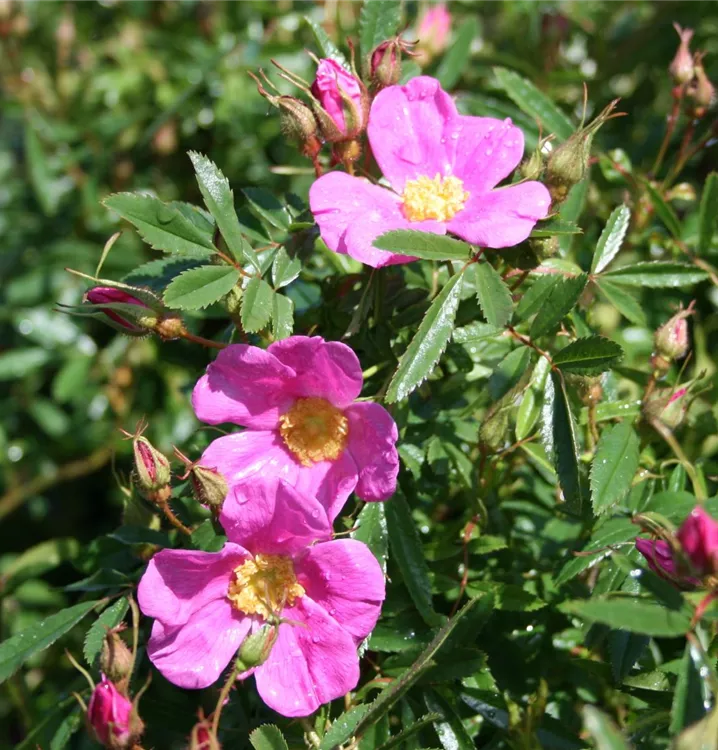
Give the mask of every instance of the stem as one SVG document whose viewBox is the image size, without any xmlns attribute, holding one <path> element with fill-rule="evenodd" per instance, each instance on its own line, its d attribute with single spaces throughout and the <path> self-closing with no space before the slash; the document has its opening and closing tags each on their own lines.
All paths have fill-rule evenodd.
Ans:
<svg viewBox="0 0 718 750">
<path fill-rule="evenodd" d="M 192 530 L 190 529 L 181 522 L 174 513 L 166 500 L 157 502 L 157 505 L 171 524 L 176 528 L 186 535 L 190 536 L 192 534 Z"/>
<path fill-rule="evenodd" d="M 213 714 L 212 727 L 212 733 L 215 739 L 218 741 L 217 731 L 218 731 L 221 714 L 226 701 L 239 673 L 239 669 L 235 663 L 221 691 Z"/>
<path fill-rule="evenodd" d="M 300 723 L 303 727 L 308 744 L 315 748 L 319 748 L 321 744 L 321 740 L 317 734 L 311 722 L 308 717 L 300 718 Z"/>
<path fill-rule="evenodd" d="M 652 420 L 651 424 L 669 445 L 683 466 L 692 482 L 697 501 L 702 504 L 706 501 L 707 497 L 702 482 L 701 482 L 695 469 L 686 456 L 677 440 L 675 438 L 671 431 L 657 420 Z"/>
<path fill-rule="evenodd" d="M 673 97 L 673 106 L 669 118 L 664 138 L 651 171 L 652 176 L 657 173 L 661 166 L 676 125 L 680 112 L 680 107 L 686 86 L 681 86 L 678 95 Z"/>
<path fill-rule="evenodd" d="M 181 335 L 182 338 L 209 348 L 222 349 L 226 348 L 228 345 L 224 343 L 213 341 L 193 334 L 185 330 Z"/>
<path fill-rule="evenodd" d="M 689 153 L 688 147 L 695 131 L 696 121 L 692 120 L 689 124 L 684 134 L 680 147 L 676 162 L 669 172 L 663 183 L 663 187 L 667 188 L 674 179 L 678 176 L 688 160 L 687 154 Z"/>
</svg>

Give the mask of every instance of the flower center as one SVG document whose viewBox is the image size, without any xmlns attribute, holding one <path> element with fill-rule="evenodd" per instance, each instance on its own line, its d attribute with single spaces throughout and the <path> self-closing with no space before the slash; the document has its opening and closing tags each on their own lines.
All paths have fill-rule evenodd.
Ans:
<svg viewBox="0 0 718 750">
<path fill-rule="evenodd" d="M 415 180 L 406 181 L 403 196 L 403 208 L 405 217 L 410 221 L 420 221 L 431 219 L 442 221 L 448 221 L 464 208 L 465 203 L 468 199 L 470 194 L 463 189 L 463 181 L 455 176 L 442 177 L 437 173 L 433 179 L 426 176 L 421 176 Z"/>
<path fill-rule="evenodd" d="M 279 431 L 286 446 L 303 465 L 310 466 L 314 463 L 326 460 L 335 460 L 340 456 L 345 447 L 349 431 L 347 419 L 341 411 L 322 398 L 311 397 L 298 399 L 287 413 L 281 416 L 279 422 Z"/>
<path fill-rule="evenodd" d="M 234 569 L 227 596 L 235 609 L 248 615 L 259 615 L 266 620 L 271 616 L 280 612 L 284 606 L 291 606 L 295 600 L 305 595 L 305 590 L 297 581 L 291 559 L 284 556 L 259 554 Z"/>
</svg>

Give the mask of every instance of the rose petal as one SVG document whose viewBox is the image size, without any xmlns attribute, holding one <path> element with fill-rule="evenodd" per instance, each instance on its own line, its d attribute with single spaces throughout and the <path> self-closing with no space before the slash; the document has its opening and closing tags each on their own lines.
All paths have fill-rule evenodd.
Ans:
<svg viewBox="0 0 718 750">
<path fill-rule="evenodd" d="M 330 521 L 334 520 L 358 482 L 357 467 L 349 451 L 345 450 L 336 461 L 325 461 L 306 467 L 296 461 L 277 433 L 248 430 L 244 432 L 219 438 L 211 443 L 205 451 L 201 459 L 203 465 L 216 468 L 226 479 L 230 487 L 261 471 L 263 476 L 282 478 L 304 495 L 315 497 L 326 510 Z"/>
<path fill-rule="evenodd" d="M 318 501 L 299 492 L 285 481 L 274 477 L 253 477 L 252 479 L 233 486 L 223 505 L 219 520 L 231 540 L 254 553 L 293 555 L 318 540 L 331 538 L 332 529 L 325 510 Z"/>
<path fill-rule="evenodd" d="M 390 414 L 379 404 L 364 402 L 353 404 L 344 411 L 349 420 L 349 439 L 348 448 L 359 470 L 359 480 L 355 490 L 357 495 L 364 500 L 387 500 L 395 491 L 399 465 L 399 460 L 396 445 L 398 434 L 396 424 Z"/>
<path fill-rule="evenodd" d="M 279 417 L 293 402 L 286 388 L 296 375 L 292 369 L 275 358 L 272 354 L 257 347 L 239 344 L 229 346 L 220 352 L 215 361 L 207 367 L 207 372 L 197 383 L 193 391 L 192 400 L 195 413 L 201 421 L 211 424 L 229 422 L 258 429 L 273 429 L 276 425 Z"/>
<path fill-rule="evenodd" d="M 524 137 L 522 131 L 511 123 L 510 119 L 502 121 L 491 117 L 459 116 L 450 137 L 457 139 L 457 147 L 453 173 L 463 181 L 465 190 L 472 194 L 482 194 L 493 188 L 512 173 L 523 157 L 524 147 Z"/>
<path fill-rule="evenodd" d="M 295 572 L 308 597 L 321 606 L 359 642 L 371 632 L 377 622 L 385 595 L 385 584 L 384 575 L 378 562 L 368 547 L 360 541 L 343 539 L 318 544 L 308 550 L 307 554 L 295 564 Z"/>
<path fill-rule="evenodd" d="M 267 350 L 278 360 L 296 373 L 291 385 L 291 393 L 297 397 L 319 397 L 325 399 L 338 408 L 343 408 L 353 402 L 360 394 L 363 381 L 361 365 L 354 351 L 348 346 L 340 342 L 327 342 L 321 337 L 294 336 L 274 343 Z"/>
<path fill-rule="evenodd" d="M 383 173 L 397 193 L 402 194 L 406 180 L 413 180 L 423 175 L 432 178 L 437 174 L 446 175 L 451 173 L 456 149 L 456 140 L 449 137 L 457 111 L 453 101 L 434 78 L 422 76 L 411 79 L 405 86 L 391 86 L 381 91 L 374 100 L 370 111 L 368 134 L 374 156 Z"/>
<path fill-rule="evenodd" d="M 233 609 L 227 598 L 211 602 L 198 611 L 184 624 L 175 628 L 167 628 L 159 620 L 155 621 L 147 648 L 151 661 L 167 680 L 180 687 L 190 689 L 204 688 L 214 683 L 233 657 L 249 631 L 253 620 Z"/>
<path fill-rule="evenodd" d="M 478 195 L 474 194 L 470 197 L 465 206 L 447 225 L 448 230 L 473 244 L 493 248 L 500 248 L 513 246 L 526 239 L 539 219 L 545 218 L 550 208 L 550 196 L 546 187 L 538 182 L 525 182 Z"/>
<path fill-rule="evenodd" d="M 351 635 L 326 613 L 323 608 L 305 596 L 300 599 L 294 607 L 283 609 L 282 617 L 304 625 L 295 626 L 285 623 L 280 626 L 278 636 L 266 663 L 256 669 L 255 675 L 258 692 L 263 700 L 270 708 L 287 717 L 308 716 L 320 706 L 344 695 L 356 686 L 359 678 L 359 662 L 354 641 Z"/>
<path fill-rule="evenodd" d="M 232 570 L 241 564 L 250 554 L 237 544 L 227 543 L 221 551 L 214 553 L 198 551 L 164 549 L 153 556 L 138 586 L 138 600 L 140 608 L 146 616 L 156 618 L 169 627 L 176 627 L 184 624 L 198 611 L 214 601 L 226 598 Z"/>
</svg>

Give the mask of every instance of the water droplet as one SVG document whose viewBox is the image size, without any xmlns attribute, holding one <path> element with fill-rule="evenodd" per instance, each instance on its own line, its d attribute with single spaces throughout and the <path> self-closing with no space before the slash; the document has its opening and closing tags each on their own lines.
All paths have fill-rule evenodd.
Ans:
<svg viewBox="0 0 718 750">
<path fill-rule="evenodd" d="M 629 575 L 633 578 L 638 578 L 643 574 L 643 570 L 639 568 L 631 570 Z"/>
</svg>

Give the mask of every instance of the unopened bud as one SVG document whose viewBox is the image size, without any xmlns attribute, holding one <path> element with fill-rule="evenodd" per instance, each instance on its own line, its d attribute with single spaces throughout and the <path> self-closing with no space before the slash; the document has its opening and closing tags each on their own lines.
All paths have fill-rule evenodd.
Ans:
<svg viewBox="0 0 718 750">
<path fill-rule="evenodd" d="M 445 3 L 437 3 L 431 5 L 426 11 L 419 22 L 417 33 L 421 48 L 428 53 L 429 57 L 434 57 L 447 47 L 451 30 L 451 16 Z"/>
<path fill-rule="evenodd" d="M 265 624 L 260 629 L 246 637 L 239 649 L 236 661 L 236 666 L 239 671 L 243 672 L 262 665 L 267 660 L 276 641 L 278 636 L 279 628 L 278 624 Z"/>
<path fill-rule="evenodd" d="M 386 87 L 396 85 L 401 78 L 402 62 L 402 52 L 408 51 L 408 43 L 402 41 L 399 36 L 391 40 L 383 42 L 372 51 L 370 58 L 370 76 L 373 91 L 377 92 Z"/>
<path fill-rule="evenodd" d="M 212 731 L 212 727 L 211 722 L 207 719 L 201 719 L 193 728 L 189 740 L 189 746 L 188 750 L 221 750 L 221 746 Z"/>
<path fill-rule="evenodd" d="M 146 303 L 122 289 L 107 287 L 94 287 L 85 294 L 85 302 L 87 307 L 96 306 L 98 314 L 103 314 L 111 326 L 129 335 L 136 336 L 147 335 L 157 321 L 157 317 Z"/>
<path fill-rule="evenodd" d="M 112 682 L 119 684 L 128 679 L 133 666 L 133 660 L 132 653 L 119 634 L 118 630 L 109 630 L 103 641 L 100 659 L 101 670 L 105 673 Z"/>
<path fill-rule="evenodd" d="M 327 58 L 319 61 L 316 76 L 311 88 L 314 99 L 314 111 L 324 139 L 332 143 L 355 139 L 365 130 L 369 112 L 369 97 L 366 88 L 358 78 L 346 70 L 333 59 Z"/>
<path fill-rule="evenodd" d="M 101 683 L 97 685 L 94 689 L 87 708 L 87 722 L 97 740 L 108 750 L 124 750 L 131 747 L 140 736 L 144 728 L 136 709 L 130 701 L 125 692 L 120 690 L 103 674 Z"/>
<path fill-rule="evenodd" d="M 134 464 L 133 480 L 142 493 L 146 495 L 165 488 L 169 485 L 171 475 L 169 461 L 166 456 L 159 451 L 142 435 L 143 425 L 140 425 L 134 435 L 122 431 L 125 435 L 133 440 Z"/>
<path fill-rule="evenodd" d="M 301 152 L 304 156 L 313 160 L 317 157 L 322 145 L 318 135 L 318 127 L 316 119 L 310 107 L 297 98 L 289 96 L 274 97 L 276 105 L 280 110 L 281 126 L 283 132 L 287 138 L 297 143 Z"/>
<path fill-rule="evenodd" d="M 177 316 L 171 315 L 157 320 L 153 328 L 154 332 L 158 334 L 163 340 L 171 340 L 180 338 L 186 331 L 184 324 L 181 318 Z"/>
<path fill-rule="evenodd" d="M 682 387 L 677 390 L 666 388 L 655 390 L 643 403 L 642 407 L 644 415 L 652 422 L 659 422 L 672 430 L 677 428 L 683 421 L 687 412 L 688 404 L 686 397 L 689 389 L 686 387 Z"/>
<path fill-rule="evenodd" d="M 196 462 L 192 462 L 180 451 L 175 446 L 175 453 L 180 460 L 184 462 L 187 470 L 182 479 L 189 478 L 194 497 L 200 503 L 208 507 L 217 515 L 220 511 L 228 492 L 228 484 L 223 475 L 215 468 L 200 465 Z"/>
<path fill-rule="evenodd" d="M 688 93 L 693 99 L 695 103 L 693 114 L 697 119 L 705 115 L 706 110 L 713 106 L 716 101 L 716 92 L 715 88 L 706 74 L 703 66 L 703 62 L 704 53 L 696 53 L 694 60 L 694 69 L 695 81 L 689 88 Z"/>
<path fill-rule="evenodd" d="M 680 84 L 685 84 L 691 81 L 694 75 L 694 70 L 693 59 L 689 47 L 689 45 L 694 33 L 693 29 L 682 29 L 679 24 L 673 23 L 674 27 L 680 38 L 680 44 L 675 56 L 669 66 L 669 71 L 675 83 Z"/>
<path fill-rule="evenodd" d="M 654 339 L 657 354 L 669 361 L 683 358 L 688 353 L 689 345 L 689 335 L 687 319 L 693 313 L 694 301 L 684 310 L 680 310 L 656 331 Z"/>
<path fill-rule="evenodd" d="M 539 179 L 543 171 L 543 157 L 539 150 L 535 150 L 528 159 L 526 159 L 520 164 L 519 168 L 520 174 L 523 179 L 534 181 Z"/>
<path fill-rule="evenodd" d="M 537 259 L 540 262 L 555 256 L 559 253 L 559 241 L 557 236 L 554 236 L 546 238 L 535 238 L 529 240 L 529 244 Z"/>
</svg>

